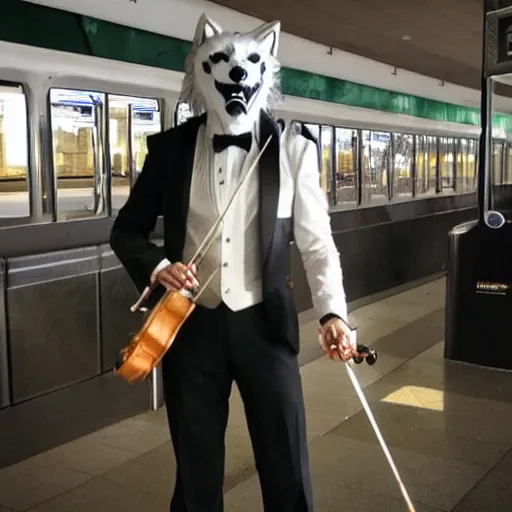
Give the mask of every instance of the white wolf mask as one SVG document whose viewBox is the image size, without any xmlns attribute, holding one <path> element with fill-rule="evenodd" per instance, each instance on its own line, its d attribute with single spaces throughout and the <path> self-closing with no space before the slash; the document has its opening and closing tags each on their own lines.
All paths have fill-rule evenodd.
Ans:
<svg viewBox="0 0 512 512">
<path fill-rule="evenodd" d="M 259 117 L 261 109 L 269 111 L 280 99 L 279 74 L 280 66 L 276 57 L 280 31 L 280 22 L 266 23 L 247 33 L 236 33 L 225 32 L 213 21 L 203 14 L 198 22 L 191 51 L 185 62 L 185 72 L 180 101 L 188 103 L 194 116 L 206 112 L 216 115 L 226 133 L 233 133 L 249 129 Z"/>
</svg>

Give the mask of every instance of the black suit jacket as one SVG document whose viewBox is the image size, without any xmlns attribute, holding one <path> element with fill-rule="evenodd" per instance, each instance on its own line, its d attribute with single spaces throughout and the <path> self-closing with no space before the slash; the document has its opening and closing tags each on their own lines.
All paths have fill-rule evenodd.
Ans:
<svg viewBox="0 0 512 512">
<path fill-rule="evenodd" d="M 110 242 L 112 248 L 140 292 L 149 284 L 151 272 L 165 256 L 172 262 L 182 261 L 186 233 L 186 221 L 189 204 L 189 196 L 198 128 L 206 121 L 206 114 L 189 120 L 183 124 L 147 138 L 148 153 L 141 173 L 127 201 L 119 213 L 112 230 Z M 260 138 L 262 146 L 272 134 L 272 139 L 259 163 L 260 194 L 259 199 L 260 246 L 261 250 L 263 299 L 265 311 L 276 342 L 284 342 L 295 352 L 299 352 L 299 342 L 297 314 L 290 284 L 290 245 L 293 235 L 293 219 L 277 219 L 277 213 L 280 185 L 280 143 L 281 127 L 270 115 L 261 111 Z M 163 215 L 164 229 L 164 247 L 159 247 L 148 240 L 159 215 Z M 161 287 L 151 298 L 150 305 L 155 303 L 164 291 Z"/>
</svg>

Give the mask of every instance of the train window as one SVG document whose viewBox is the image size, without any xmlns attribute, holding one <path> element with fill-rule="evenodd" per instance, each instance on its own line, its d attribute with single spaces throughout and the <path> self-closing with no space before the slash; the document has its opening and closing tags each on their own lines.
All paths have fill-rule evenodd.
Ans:
<svg viewBox="0 0 512 512">
<path fill-rule="evenodd" d="M 161 131 L 162 127 L 161 111 L 158 100 L 154 99 L 139 98 L 117 95 L 108 95 L 109 116 L 108 114 L 109 127 L 110 158 L 112 179 L 112 206 L 113 214 L 116 214 L 126 201 L 130 190 L 142 169 L 147 153 L 147 136 Z"/>
<path fill-rule="evenodd" d="M 104 122 L 105 95 L 97 92 L 55 89 L 51 89 L 50 93 L 54 172 L 56 187 L 56 210 L 57 220 L 69 220 L 101 215 L 106 213 L 105 196 L 105 179 Z"/>
<path fill-rule="evenodd" d="M 369 131 L 365 130 L 362 132 L 363 146 L 363 204 L 382 204 L 388 202 L 389 198 L 388 189 L 388 184 L 390 164 L 391 134 L 386 132 Z"/>
<path fill-rule="evenodd" d="M 436 186 L 435 165 L 433 174 L 430 171 L 430 147 L 428 137 L 424 135 L 416 135 L 416 196 L 426 196 L 435 195 L 436 191 Z"/>
<path fill-rule="evenodd" d="M 414 162 L 414 141 L 413 136 L 408 134 L 394 133 L 393 136 L 393 166 L 392 198 L 397 199 L 406 199 L 412 197 L 412 169 Z"/>
<path fill-rule="evenodd" d="M 332 162 L 332 146 L 333 128 L 329 126 L 322 126 L 320 130 L 321 161 L 321 166 L 320 181 L 322 188 L 329 198 L 330 200 L 331 190 Z"/>
<path fill-rule="evenodd" d="M 440 162 L 439 162 L 441 186 L 441 191 L 444 192 L 453 193 L 455 185 L 455 151 L 454 139 L 450 137 L 442 137 L 440 140 Z"/>
<path fill-rule="evenodd" d="M 28 183 L 28 148 L 27 107 L 26 98 L 21 86 L 13 85 L 0 85 L 0 218 L 7 218 L 26 217 L 30 216 L 30 205 Z"/>
<path fill-rule="evenodd" d="M 358 137 L 357 136 L 357 130 L 340 128 L 335 128 L 336 156 L 335 162 L 336 168 L 337 206 L 343 208 L 357 207 L 357 178 L 356 173 L 357 167 L 356 162 Z"/>
</svg>

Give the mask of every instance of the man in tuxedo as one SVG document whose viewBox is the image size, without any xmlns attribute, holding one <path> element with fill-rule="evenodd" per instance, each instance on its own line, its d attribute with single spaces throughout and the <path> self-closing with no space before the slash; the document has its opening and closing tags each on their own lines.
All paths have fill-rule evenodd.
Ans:
<svg viewBox="0 0 512 512">
<path fill-rule="evenodd" d="M 320 324 L 320 341 L 325 352 L 346 361 L 355 353 L 345 321 L 347 313 L 339 256 L 332 237 L 326 197 L 319 184 L 318 146 L 302 124 L 279 125 L 268 112 L 279 97 L 277 52 L 280 23 L 267 23 L 247 33 L 226 33 L 208 17 L 201 16 L 187 61 L 181 99 L 189 104 L 197 115 L 180 126 L 148 138 L 148 156 L 127 202 L 115 220 L 110 244 L 140 291 L 150 282 L 159 284 L 157 296 L 165 290 L 195 289 L 217 271 L 197 300 L 197 308 L 185 324 L 162 362 L 166 409 L 177 463 L 177 476 L 170 512 L 219 512 L 223 511 L 224 441 L 232 383 L 236 382 L 243 400 L 266 512 L 311 512 L 313 508 L 304 407 L 298 361 L 299 335 L 290 274 L 290 242 L 294 239 L 301 254 Z M 213 243 L 198 268 L 186 266 L 230 200 L 235 189 L 269 138 L 256 171 L 247 178 L 226 214 Z M 148 239 L 160 214 L 164 222 L 164 247 L 158 247 Z"/>
</svg>

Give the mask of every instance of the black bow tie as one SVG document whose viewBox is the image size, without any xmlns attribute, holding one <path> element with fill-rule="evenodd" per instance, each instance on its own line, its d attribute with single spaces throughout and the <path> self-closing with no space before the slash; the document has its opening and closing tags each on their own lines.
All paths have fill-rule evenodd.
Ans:
<svg viewBox="0 0 512 512">
<path fill-rule="evenodd" d="M 238 135 L 214 135 L 213 140 L 213 147 L 215 152 L 219 153 L 226 149 L 229 146 L 235 145 L 249 152 L 251 148 L 252 142 L 252 134 L 249 132 Z"/>
</svg>

